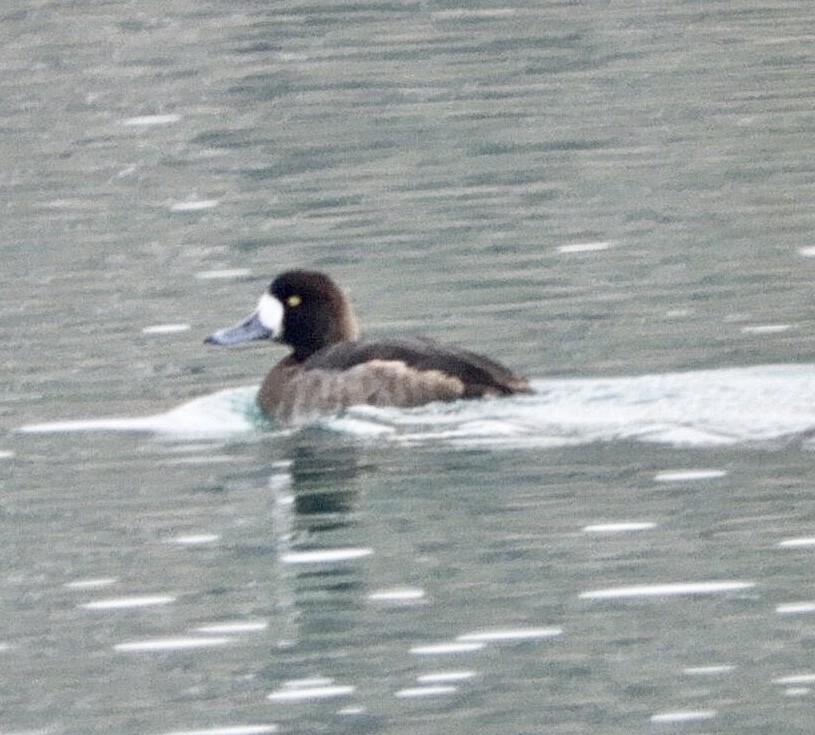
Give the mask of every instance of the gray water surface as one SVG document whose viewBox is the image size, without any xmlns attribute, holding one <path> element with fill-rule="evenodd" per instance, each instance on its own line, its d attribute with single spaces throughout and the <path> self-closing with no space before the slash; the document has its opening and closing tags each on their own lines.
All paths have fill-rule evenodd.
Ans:
<svg viewBox="0 0 815 735">
<path fill-rule="evenodd" d="M 799 2 L 386 3 L 34 2 L 4 12 L 1 49 L 0 322 L 4 343 L 0 449 L 0 732 L 7 733 L 484 733 L 812 733 L 815 629 L 813 455 L 807 405 L 791 406 L 790 432 L 707 445 L 608 437 L 566 443 L 403 441 L 323 428 L 187 438 L 125 432 L 20 433 L 20 427 L 57 421 L 158 415 L 225 388 L 255 385 L 281 349 L 205 349 L 203 336 L 244 316 L 274 273 L 299 265 L 329 270 L 349 291 L 368 334 L 428 334 L 493 355 L 536 380 L 641 376 L 707 370 L 724 386 L 734 367 L 815 363 L 811 284 L 815 265 L 814 11 Z M 711 388 L 699 413 L 729 419 Z"/>
</svg>

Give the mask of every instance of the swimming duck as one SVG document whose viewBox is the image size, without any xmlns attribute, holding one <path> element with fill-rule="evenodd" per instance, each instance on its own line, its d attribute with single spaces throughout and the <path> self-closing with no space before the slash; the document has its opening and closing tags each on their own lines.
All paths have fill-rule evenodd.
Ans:
<svg viewBox="0 0 815 735">
<path fill-rule="evenodd" d="M 363 404 L 378 406 L 415 407 L 435 401 L 451 401 L 463 398 L 497 397 L 530 392 L 529 383 L 499 363 L 472 352 L 424 338 L 407 338 L 360 340 L 357 321 L 351 305 L 342 290 L 323 272 L 293 269 L 278 276 L 260 298 L 257 308 L 245 321 L 211 334 L 204 342 L 219 345 L 230 345 L 253 340 L 270 339 L 291 346 L 292 352 L 275 366 L 263 380 L 257 398 L 259 406 L 269 417 L 284 423 L 300 423 L 336 413 L 349 406 Z"/>
</svg>

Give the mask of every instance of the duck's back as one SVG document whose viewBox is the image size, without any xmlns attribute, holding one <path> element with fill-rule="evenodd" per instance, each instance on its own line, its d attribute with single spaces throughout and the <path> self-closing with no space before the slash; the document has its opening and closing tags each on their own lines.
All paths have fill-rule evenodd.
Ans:
<svg viewBox="0 0 815 735">
<path fill-rule="evenodd" d="M 509 369 L 497 362 L 476 353 L 456 347 L 443 344 L 428 338 L 403 338 L 363 341 L 348 341 L 333 345 L 316 353 L 303 363 L 303 369 L 349 370 L 353 367 L 382 361 L 402 363 L 409 372 L 419 373 L 433 371 L 458 380 L 463 384 L 463 397 L 478 397 L 486 395 L 506 395 L 529 391 L 528 381 L 514 375 Z"/>
</svg>

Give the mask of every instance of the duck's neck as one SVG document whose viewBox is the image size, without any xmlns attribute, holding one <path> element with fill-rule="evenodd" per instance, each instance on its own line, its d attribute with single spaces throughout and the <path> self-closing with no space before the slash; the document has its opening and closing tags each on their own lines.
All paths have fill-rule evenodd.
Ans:
<svg viewBox="0 0 815 735">
<path fill-rule="evenodd" d="M 335 310 L 326 310 L 332 316 L 328 323 L 316 324 L 314 329 L 299 342 L 292 345 L 293 351 L 291 358 L 298 363 L 303 362 L 317 352 L 336 344 L 351 341 L 356 341 L 359 337 L 359 330 L 357 320 L 351 307 L 347 302 L 343 301 L 337 304 Z"/>
</svg>

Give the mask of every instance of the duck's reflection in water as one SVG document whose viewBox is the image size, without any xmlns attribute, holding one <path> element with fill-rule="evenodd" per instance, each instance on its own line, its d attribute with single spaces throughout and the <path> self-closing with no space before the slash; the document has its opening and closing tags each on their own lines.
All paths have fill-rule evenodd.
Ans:
<svg viewBox="0 0 815 735">
<path fill-rule="evenodd" d="M 303 626 L 320 619 L 318 626 L 323 632 L 332 626 L 328 614 L 360 604 L 364 597 L 365 558 L 374 553 L 357 531 L 358 519 L 357 504 L 362 491 L 360 486 L 359 447 L 322 432 L 298 436 L 298 441 L 291 446 L 285 468 L 271 476 L 269 486 L 274 495 L 274 530 L 281 580 L 291 604 L 297 611 L 299 640 L 303 638 Z"/>
<path fill-rule="evenodd" d="M 359 447 L 355 444 L 315 431 L 308 441 L 301 441 L 291 448 L 288 472 L 290 500 L 296 525 L 300 531 L 316 532 L 333 530 L 353 523 L 353 513 L 361 491 L 356 481 L 360 474 Z"/>
<path fill-rule="evenodd" d="M 286 619 L 285 635 L 278 640 L 278 648 L 287 651 L 284 656 L 276 657 L 263 673 L 273 687 L 269 698 L 278 705 L 299 702 L 338 706 L 338 702 L 353 702 L 356 687 L 344 678 L 351 652 L 346 646 L 338 647 L 338 642 L 348 638 L 361 639 L 365 632 L 359 618 L 365 614 L 369 557 L 374 553 L 359 522 L 359 502 L 362 492 L 359 446 L 326 433 L 298 431 L 286 453 L 289 459 L 277 465 L 268 482 L 273 498 L 273 516 L 278 576 L 276 605 Z"/>
</svg>

